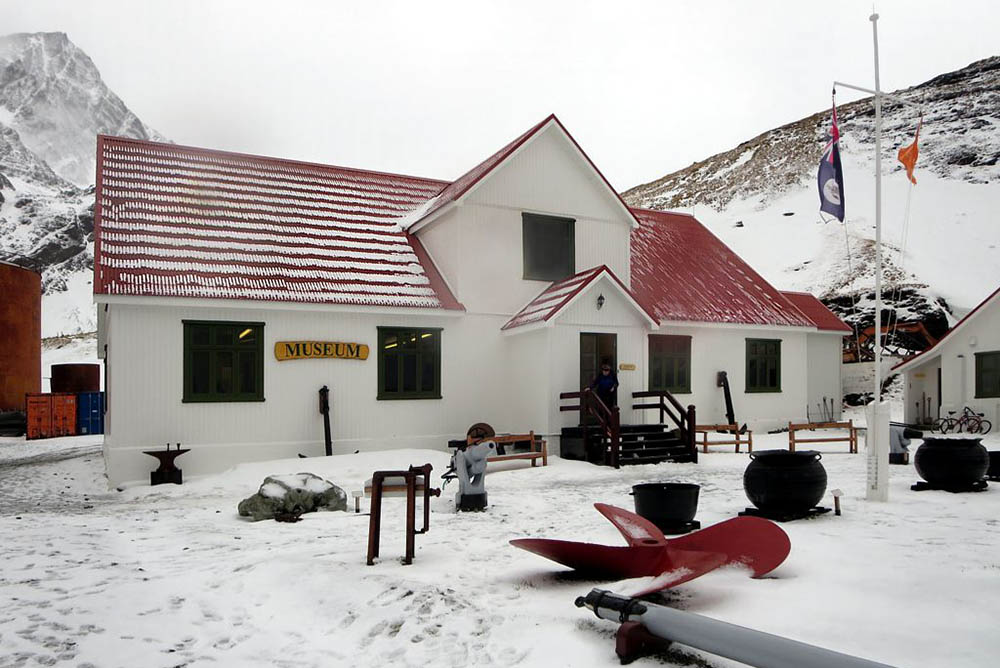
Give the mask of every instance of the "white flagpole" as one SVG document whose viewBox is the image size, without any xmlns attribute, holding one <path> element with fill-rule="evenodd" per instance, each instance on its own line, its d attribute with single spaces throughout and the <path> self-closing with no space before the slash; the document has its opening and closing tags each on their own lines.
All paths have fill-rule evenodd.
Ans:
<svg viewBox="0 0 1000 668">
<path fill-rule="evenodd" d="M 877 29 L 878 13 L 870 15 L 873 31 L 875 87 L 874 101 L 876 114 L 875 135 L 876 260 L 875 277 L 875 344 L 873 401 L 868 415 L 866 445 L 868 452 L 867 499 L 877 501 L 888 501 L 889 429 L 889 418 L 881 397 L 882 374 L 881 367 L 882 345 L 882 274 L 881 219 L 882 208 L 881 193 L 881 140 L 882 128 L 881 113 L 882 95 L 880 85 L 878 40 Z"/>
<path fill-rule="evenodd" d="M 877 27 L 878 13 L 873 13 L 870 17 L 873 29 L 874 54 L 875 98 L 875 182 L 876 226 L 876 260 L 875 283 L 875 351 L 874 372 L 875 378 L 874 399 L 878 407 L 881 403 L 881 366 L 882 334 L 881 330 L 882 316 L 882 290 L 881 214 L 882 210 L 881 197 L 881 106 L 882 98 L 880 86 L 879 60 Z"/>
<path fill-rule="evenodd" d="M 888 501 L 889 430 L 889 419 L 887 407 L 883 406 L 881 389 L 882 381 L 881 359 L 882 353 L 882 281 L 881 221 L 882 206 L 881 195 L 881 136 L 882 132 L 881 109 L 883 97 L 912 106 L 920 106 L 881 92 L 880 83 L 877 23 L 879 16 L 874 12 L 869 18 L 872 23 L 873 35 L 875 79 L 875 91 L 835 81 L 833 84 L 873 94 L 875 107 L 875 206 L 876 237 L 875 242 L 876 257 L 875 276 L 875 307 L 874 324 L 875 336 L 874 365 L 874 385 L 873 400 L 867 410 L 867 434 L 866 441 L 868 462 L 867 499 L 879 501 Z"/>
</svg>

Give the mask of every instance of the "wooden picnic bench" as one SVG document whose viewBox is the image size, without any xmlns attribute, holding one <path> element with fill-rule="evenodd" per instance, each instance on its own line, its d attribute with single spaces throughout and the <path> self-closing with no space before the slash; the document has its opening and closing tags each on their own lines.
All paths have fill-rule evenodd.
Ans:
<svg viewBox="0 0 1000 668">
<path fill-rule="evenodd" d="M 520 443 L 527 443 L 529 447 L 528 452 L 513 452 L 491 456 L 486 461 L 491 462 L 526 459 L 531 461 L 531 466 L 534 467 L 540 458 L 543 467 L 547 465 L 547 444 L 545 440 L 536 438 L 532 430 L 525 434 L 517 434 L 501 436 L 493 436 L 486 439 L 495 442 L 498 446 L 503 445 L 513 446 Z"/>
<path fill-rule="evenodd" d="M 849 453 L 858 453 L 858 444 L 857 429 L 853 425 L 853 419 L 845 422 L 789 423 L 788 431 L 789 435 L 789 451 L 795 452 L 796 445 L 800 443 L 845 442 L 849 443 Z M 819 429 L 842 429 L 847 430 L 847 436 L 810 438 L 804 438 L 796 436 L 796 432 Z"/>
<path fill-rule="evenodd" d="M 701 443 L 704 453 L 708 453 L 708 445 L 735 445 L 735 452 L 739 454 L 741 444 L 745 442 L 747 445 L 747 452 L 752 452 L 753 447 L 752 436 L 752 432 L 748 431 L 744 434 L 740 434 L 740 427 L 735 424 L 710 424 L 708 425 L 696 425 L 695 430 L 695 434 L 701 436 Z M 709 432 L 725 432 L 731 439 L 709 441 Z M 740 438 L 745 435 L 745 439 Z"/>
</svg>

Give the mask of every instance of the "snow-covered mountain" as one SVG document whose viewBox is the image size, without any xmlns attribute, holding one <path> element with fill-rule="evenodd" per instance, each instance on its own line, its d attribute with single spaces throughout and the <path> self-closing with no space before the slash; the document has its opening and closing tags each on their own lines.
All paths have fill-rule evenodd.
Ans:
<svg viewBox="0 0 1000 668">
<path fill-rule="evenodd" d="M 98 132 L 160 141 L 163 137 L 141 122 L 105 84 L 92 60 L 62 33 L 0 35 L 0 258 L 43 270 L 43 334 L 47 336 L 93 330 L 96 324 L 91 292 L 93 245 L 93 186 L 96 156 L 95 138 Z"/>
<path fill-rule="evenodd" d="M 900 321 L 920 319 L 937 331 L 1000 287 L 1000 59 L 994 57 L 894 94 L 922 106 L 921 110 L 889 102 L 883 105 L 882 172 L 884 259 L 887 293 L 897 308 Z M 874 108 L 871 97 L 838 107 L 845 181 L 846 224 L 821 221 L 815 172 L 830 128 L 830 110 L 769 131 L 727 151 L 622 194 L 629 204 L 648 208 L 690 211 L 778 288 L 813 292 L 849 321 L 873 323 L 875 185 L 874 180 Z M 922 110 L 923 117 L 916 174 L 918 184 L 912 187 L 896 157 L 898 148 L 911 142 Z"/>
</svg>

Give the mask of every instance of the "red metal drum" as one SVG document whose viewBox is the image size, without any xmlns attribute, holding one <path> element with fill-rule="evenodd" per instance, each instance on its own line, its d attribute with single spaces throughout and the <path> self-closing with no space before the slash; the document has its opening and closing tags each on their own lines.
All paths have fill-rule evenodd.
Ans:
<svg viewBox="0 0 1000 668">
<path fill-rule="evenodd" d="M 51 369 L 51 376 L 50 385 L 52 393 L 70 393 L 95 392 L 100 390 L 100 365 L 94 364 L 72 363 L 74 364 L 52 364 Z"/>
<path fill-rule="evenodd" d="M 25 394 L 38 393 L 41 389 L 41 276 L 37 272 L 5 262 L 0 262 L 0 347 L 0 411 L 25 411 Z"/>
</svg>

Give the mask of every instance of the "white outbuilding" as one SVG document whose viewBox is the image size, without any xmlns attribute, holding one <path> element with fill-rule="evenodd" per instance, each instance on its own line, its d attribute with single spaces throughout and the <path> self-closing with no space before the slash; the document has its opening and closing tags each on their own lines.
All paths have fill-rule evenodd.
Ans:
<svg viewBox="0 0 1000 668">
<path fill-rule="evenodd" d="M 563 429 L 578 425 L 579 413 L 560 411 L 560 393 L 581 390 L 605 364 L 616 370 L 622 424 L 640 424 L 654 416 L 634 407 L 633 392 L 665 392 L 697 410 L 699 423 L 724 423 L 727 410 L 718 372 L 727 372 L 737 422 L 764 429 L 805 418 L 808 407 L 828 398 L 839 418 L 841 340 L 850 330 L 811 295 L 781 292 L 769 284 L 691 215 L 629 208 L 554 115 L 549 117 L 452 182 L 104 136 L 98 138 L 94 281 L 99 313 L 99 353 L 107 366 L 106 462 L 111 483 L 146 479 L 155 462 L 142 451 L 177 443 L 191 450 L 178 463 L 188 475 L 220 470 L 242 461 L 324 454 L 324 434 L 316 391 L 328 386 L 334 452 L 405 447 L 442 448 L 476 422 L 488 422 L 499 432 L 540 434 L 556 453 Z"/>
<path fill-rule="evenodd" d="M 966 407 L 982 414 L 995 425 L 1000 425 L 1000 289 L 997 289 L 946 333 L 934 346 L 895 366 L 893 370 L 904 375 L 904 421 L 913 424 L 929 424 L 952 413 L 958 418 Z"/>
</svg>

